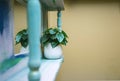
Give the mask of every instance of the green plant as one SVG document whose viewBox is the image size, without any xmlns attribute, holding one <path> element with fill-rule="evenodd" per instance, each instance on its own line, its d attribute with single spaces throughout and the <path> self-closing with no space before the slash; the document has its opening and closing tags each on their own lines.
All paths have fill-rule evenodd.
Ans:
<svg viewBox="0 0 120 81">
<path fill-rule="evenodd" d="M 65 44 L 69 41 L 67 41 L 68 36 L 67 35 L 64 31 L 59 29 L 60 28 L 50 28 L 46 30 L 43 34 L 42 39 L 41 37 L 41 41 L 44 47 L 46 45 L 49 43 L 51 43 L 51 45 L 53 48 L 61 44 L 62 45 L 67 45 Z"/>
<path fill-rule="evenodd" d="M 57 2 L 55 1 L 57 0 L 53 0 L 53 3 Z"/>
<path fill-rule="evenodd" d="M 25 49 L 28 45 L 28 33 L 27 29 L 24 29 L 22 30 L 17 33 L 15 38 L 16 44 L 19 44 L 20 42 L 21 46 L 23 46 Z"/>
<path fill-rule="evenodd" d="M 68 41 L 67 40 L 68 36 L 67 35 L 64 31 L 57 28 L 51 28 L 47 29 L 47 30 L 43 32 L 43 36 L 41 38 L 41 42 L 43 45 L 44 46 L 48 44 L 48 43 L 52 43 L 51 44 L 53 48 L 56 47 L 56 46 L 61 44 L 62 45 L 66 45 Z M 22 30 L 17 33 L 15 38 L 16 44 L 19 44 L 20 42 L 21 46 L 23 46 L 25 49 L 28 45 L 28 33 L 27 29 L 24 29 Z"/>
</svg>

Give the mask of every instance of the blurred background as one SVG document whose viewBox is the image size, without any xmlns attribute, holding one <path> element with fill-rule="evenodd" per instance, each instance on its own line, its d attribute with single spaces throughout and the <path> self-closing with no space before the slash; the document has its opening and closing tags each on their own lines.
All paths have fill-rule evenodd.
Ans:
<svg viewBox="0 0 120 81">
<path fill-rule="evenodd" d="M 87 81 L 100 80 L 105 80 L 103 81 L 110 80 L 120 80 L 120 2 L 116 0 L 65 0 L 65 11 L 62 12 L 62 27 L 64 31 L 68 34 L 69 38 L 69 42 L 67 46 L 63 46 L 64 56 L 64 63 L 63 63 L 59 73 L 56 81 L 82 81 L 89 80 Z M 14 7 L 14 25 L 15 23 L 14 32 L 14 36 L 15 36 L 17 32 L 27 27 L 26 20 L 26 11 L 25 7 L 15 2 Z M 49 27 L 56 26 L 57 20 L 57 12 L 49 12 Z M 16 45 L 18 46 L 15 46 L 15 53 L 18 53 L 20 49 L 20 45 Z"/>
</svg>

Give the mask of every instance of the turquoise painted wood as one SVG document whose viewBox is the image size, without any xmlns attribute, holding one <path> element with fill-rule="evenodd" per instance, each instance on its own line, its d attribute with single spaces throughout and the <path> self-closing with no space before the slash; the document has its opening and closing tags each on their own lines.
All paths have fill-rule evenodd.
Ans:
<svg viewBox="0 0 120 81">
<path fill-rule="evenodd" d="M 28 78 L 29 76 L 29 81 L 40 81 L 40 76 L 39 69 L 41 61 L 42 54 L 41 53 L 40 44 L 41 28 L 40 29 L 41 25 L 41 2 L 40 4 L 39 0 L 28 0 L 27 7 L 27 14 L 28 26 L 29 42 L 29 47 L 30 51 L 29 54 L 30 52 L 29 57 L 29 63 L 28 63 L 30 70 L 29 74 Z"/>
<path fill-rule="evenodd" d="M 62 29 L 62 19 L 61 18 L 62 14 L 60 10 L 58 10 L 57 17 L 57 26 L 61 31 Z"/>
</svg>

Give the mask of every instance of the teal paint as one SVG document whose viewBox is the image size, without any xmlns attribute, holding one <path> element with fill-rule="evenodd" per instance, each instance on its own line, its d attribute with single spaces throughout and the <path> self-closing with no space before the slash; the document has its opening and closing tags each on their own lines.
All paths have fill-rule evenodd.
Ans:
<svg viewBox="0 0 120 81">
<path fill-rule="evenodd" d="M 20 63 L 18 62 L 24 58 L 22 57 L 13 57 L 15 58 L 10 58 L 5 60 L 1 63 L 0 64 L 0 74 L 4 73 L 5 72 L 9 69 L 13 67 L 17 64 Z"/>
<path fill-rule="evenodd" d="M 41 53 L 40 44 L 41 28 L 40 29 L 41 25 L 41 2 L 40 4 L 39 0 L 28 0 L 27 7 L 27 12 L 28 28 L 29 44 L 30 53 L 29 56 L 29 63 L 28 63 L 30 71 L 29 74 L 29 81 L 40 81 L 40 76 L 39 69 L 42 55 Z"/>
<path fill-rule="evenodd" d="M 62 19 L 61 18 L 62 14 L 60 10 L 58 10 L 57 17 L 57 27 L 62 30 Z"/>
</svg>

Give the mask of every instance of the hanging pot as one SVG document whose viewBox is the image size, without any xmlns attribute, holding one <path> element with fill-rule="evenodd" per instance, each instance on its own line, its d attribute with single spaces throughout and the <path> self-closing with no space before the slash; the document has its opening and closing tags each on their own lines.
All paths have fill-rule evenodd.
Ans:
<svg viewBox="0 0 120 81">
<path fill-rule="evenodd" d="M 44 47 L 44 54 L 45 58 L 50 59 L 58 59 L 62 57 L 63 56 L 62 47 L 59 45 L 54 48 L 52 47 L 50 43 Z"/>
</svg>

